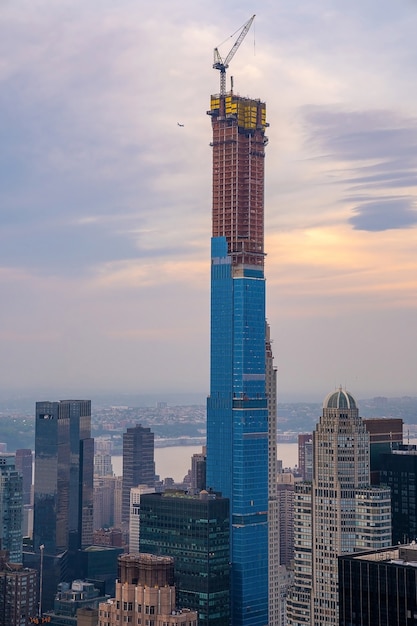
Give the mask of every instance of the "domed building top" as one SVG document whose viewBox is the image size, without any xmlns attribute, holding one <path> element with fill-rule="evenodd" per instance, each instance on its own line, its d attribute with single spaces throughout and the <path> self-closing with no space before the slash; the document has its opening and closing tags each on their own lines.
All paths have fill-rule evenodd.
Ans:
<svg viewBox="0 0 417 626">
<path fill-rule="evenodd" d="M 352 395 L 347 391 L 340 386 L 338 390 L 330 393 L 327 395 L 323 403 L 323 409 L 356 409 L 357 407 L 356 402 Z"/>
</svg>

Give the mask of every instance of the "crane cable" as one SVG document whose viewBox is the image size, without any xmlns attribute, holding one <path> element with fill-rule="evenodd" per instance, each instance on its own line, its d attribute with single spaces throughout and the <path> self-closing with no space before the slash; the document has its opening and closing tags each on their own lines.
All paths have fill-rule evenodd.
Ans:
<svg viewBox="0 0 417 626">
<path fill-rule="evenodd" d="M 217 49 L 221 47 L 224 44 L 231 38 L 235 36 L 238 32 L 243 30 L 244 26 L 245 27 L 247 23 L 246 21 L 243 25 L 236 29 L 236 31 L 229 36 L 222 42 L 219 45 L 218 43 Z M 255 45 L 255 29 L 254 31 L 254 47 Z"/>
</svg>

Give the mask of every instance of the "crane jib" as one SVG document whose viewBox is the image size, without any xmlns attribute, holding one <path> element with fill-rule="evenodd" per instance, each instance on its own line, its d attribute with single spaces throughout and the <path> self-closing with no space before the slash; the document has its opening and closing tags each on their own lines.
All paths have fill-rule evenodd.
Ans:
<svg viewBox="0 0 417 626">
<path fill-rule="evenodd" d="M 225 87 L 226 81 L 225 74 L 230 62 L 234 56 L 241 44 L 243 40 L 246 36 L 254 20 L 255 16 L 254 14 L 243 26 L 237 39 L 231 49 L 227 55 L 224 60 L 222 58 L 217 47 L 214 50 L 214 59 L 213 68 L 220 70 L 220 95 L 225 95 Z"/>
</svg>

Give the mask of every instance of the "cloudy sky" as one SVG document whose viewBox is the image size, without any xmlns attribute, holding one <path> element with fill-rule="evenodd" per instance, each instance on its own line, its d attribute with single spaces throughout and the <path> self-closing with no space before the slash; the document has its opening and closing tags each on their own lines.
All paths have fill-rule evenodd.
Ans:
<svg viewBox="0 0 417 626">
<path fill-rule="evenodd" d="M 266 182 L 267 307 L 282 400 L 320 399 L 341 383 L 357 396 L 417 394 L 417 0 L 270 0 L 240 1 L 141 0 L 0 0 L 0 392 L 39 388 L 80 395 L 101 391 L 151 392 L 166 391 L 208 392 L 209 386 L 209 257 L 211 198 L 211 170 L 209 96 L 219 90 L 219 75 L 212 67 L 213 48 L 225 40 L 220 50 L 225 56 L 235 40 L 231 35 L 255 12 L 257 19 L 230 66 L 236 92 L 265 100 L 269 119 Z"/>
</svg>

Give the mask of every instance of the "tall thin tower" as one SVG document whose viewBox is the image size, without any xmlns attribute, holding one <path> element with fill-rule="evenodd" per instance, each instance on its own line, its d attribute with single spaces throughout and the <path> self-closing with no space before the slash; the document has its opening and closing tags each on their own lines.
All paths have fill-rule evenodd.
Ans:
<svg viewBox="0 0 417 626">
<path fill-rule="evenodd" d="M 231 609 L 233 626 L 265 626 L 268 622 L 268 404 L 266 385 L 266 345 L 264 251 L 264 165 L 266 117 L 265 103 L 224 91 L 224 72 L 227 62 L 213 65 L 222 72 L 220 94 L 212 95 L 209 114 L 212 120 L 213 178 L 211 289 L 211 379 L 207 410 L 207 485 L 230 499 L 231 523 Z"/>
</svg>

